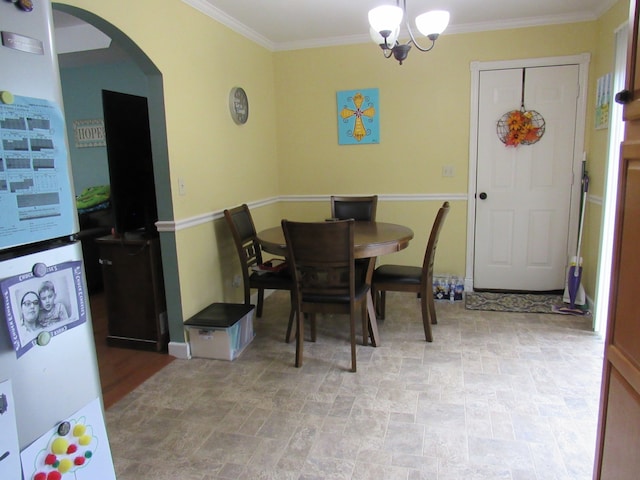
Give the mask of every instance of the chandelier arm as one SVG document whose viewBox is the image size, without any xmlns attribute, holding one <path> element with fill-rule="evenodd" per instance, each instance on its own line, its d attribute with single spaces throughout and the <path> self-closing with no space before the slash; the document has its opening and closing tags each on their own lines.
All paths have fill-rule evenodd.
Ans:
<svg viewBox="0 0 640 480">
<path fill-rule="evenodd" d="M 438 38 L 438 34 L 431 34 L 427 37 L 432 42 L 430 46 L 426 48 L 422 47 L 416 40 L 410 26 L 408 21 L 405 22 L 410 38 L 410 41 L 407 43 L 413 43 L 417 49 L 423 52 L 428 52 L 434 48 L 436 39 Z"/>
<path fill-rule="evenodd" d="M 431 46 L 425 47 L 421 46 L 417 41 L 414 35 L 407 17 L 407 0 L 396 0 L 396 6 L 402 9 L 402 16 L 404 17 L 405 25 L 410 38 L 406 43 L 401 44 L 396 38 L 392 46 L 389 44 L 388 39 L 394 33 L 390 30 L 386 29 L 377 32 L 378 35 L 371 33 L 372 38 L 378 43 L 382 50 L 384 58 L 391 58 L 392 56 L 402 65 L 403 61 L 406 60 L 412 44 L 421 52 L 428 52 L 434 48 L 435 42 L 439 36 L 439 33 L 433 33 L 426 35 L 431 42 Z M 443 31 L 448 22 L 449 12 L 438 12 L 438 16 L 443 13 L 447 16 L 444 22 Z M 376 15 L 379 14 L 382 7 L 377 7 L 370 11 L 370 24 L 371 22 L 371 13 L 376 11 Z M 386 22 L 381 22 L 380 27 L 386 26 Z M 399 34 L 399 28 L 397 28 L 394 37 Z M 382 37 L 384 43 L 379 43 L 379 37 Z M 378 19 L 373 23 L 378 25 Z"/>
</svg>

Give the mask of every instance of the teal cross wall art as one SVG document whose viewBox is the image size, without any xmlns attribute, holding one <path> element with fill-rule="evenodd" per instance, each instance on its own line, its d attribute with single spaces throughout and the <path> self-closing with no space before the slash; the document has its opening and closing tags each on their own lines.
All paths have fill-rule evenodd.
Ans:
<svg viewBox="0 0 640 480">
<path fill-rule="evenodd" d="M 337 92 L 338 130 L 338 140 L 340 145 L 375 144 L 379 143 L 379 92 L 377 88 L 372 89 L 366 89 L 343 91 Z"/>
</svg>

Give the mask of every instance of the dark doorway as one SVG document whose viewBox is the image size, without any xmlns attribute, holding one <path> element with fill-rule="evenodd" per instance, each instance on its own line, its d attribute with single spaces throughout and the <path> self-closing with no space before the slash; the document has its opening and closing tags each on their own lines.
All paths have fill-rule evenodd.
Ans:
<svg viewBox="0 0 640 480">
<path fill-rule="evenodd" d="M 151 144 L 147 98 L 139 96 L 106 90 L 102 90 L 102 97 L 106 142 L 115 226 L 115 230 L 118 235 L 123 235 L 128 232 L 143 230 L 146 235 L 156 236 L 155 224 L 158 219 Z"/>
</svg>

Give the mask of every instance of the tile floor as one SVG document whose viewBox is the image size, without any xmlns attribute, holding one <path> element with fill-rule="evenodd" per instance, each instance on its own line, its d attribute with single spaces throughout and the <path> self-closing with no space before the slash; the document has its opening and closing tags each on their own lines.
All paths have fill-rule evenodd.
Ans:
<svg viewBox="0 0 640 480">
<path fill-rule="evenodd" d="M 351 374 L 347 317 L 335 316 L 320 318 L 317 344 L 306 343 L 303 368 L 293 368 L 294 345 L 283 342 L 289 305 L 287 292 L 276 292 L 266 300 L 263 318 L 255 321 L 256 338 L 234 362 L 200 359 L 174 361 L 107 411 L 106 420 L 118 480 L 300 479 L 505 480 L 591 480 L 598 409 L 603 339 L 590 331 L 590 318 L 545 314 L 519 314 L 467 311 L 461 302 L 437 304 L 439 323 L 434 328 L 434 343 L 424 342 L 418 300 L 410 294 L 389 293 L 387 319 L 378 323 L 382 345 L 376 348 L 358 345 L 358 372 Z"/>
</svg>

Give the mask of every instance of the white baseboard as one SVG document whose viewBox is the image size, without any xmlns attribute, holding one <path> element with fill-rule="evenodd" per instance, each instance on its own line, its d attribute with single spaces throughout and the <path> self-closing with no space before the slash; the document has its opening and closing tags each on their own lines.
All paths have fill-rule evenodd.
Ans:
<svg viewBox="0 0 640 480">
<path fill-rule="evenodd" d="M 466 277 L 464 280 L 464 289 L 465 293 L 469 293 L 473 292 L 473 278 L 471 277 Z"/>
<path fill-rule="evenodd" d="M 169 342 L 168 349 L 168 353 L 173 356 L 179 359 L 190 359 L 191 357 L 190 348 L 188 343 Z"/>
</svg>

